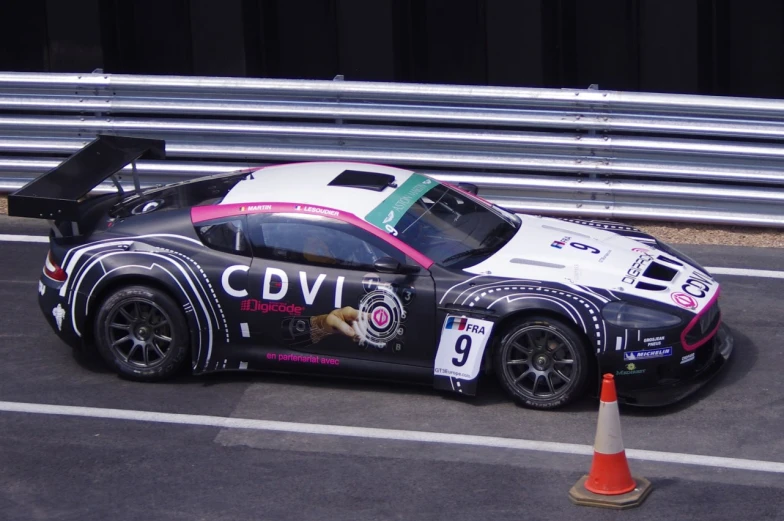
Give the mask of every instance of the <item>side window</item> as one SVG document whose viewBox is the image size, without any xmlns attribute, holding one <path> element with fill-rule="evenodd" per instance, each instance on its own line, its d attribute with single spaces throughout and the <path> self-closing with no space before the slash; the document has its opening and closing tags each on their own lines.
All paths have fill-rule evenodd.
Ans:
<svg viewBox="0 0 784 521">
<path fill-rule="evenodd" d="M 250 236 L 254 252 L 257 256 L 291 262 L 355 269 L 371 270 L 375 261 L 383 257 L 392 257 L 402 262 L 406 261 L 405 256 L 399 251 L 382 240 L 350 224 L 327 217 L 295 214 L 256 214 L 248 217 Z"/>
<path fill-rule="evenodd" d="M 216 250 L 239 255 L 251 256 L 251 250 L 245 230 L 245 221 L 244 217 L 231 218 L 215 220 L 200 224 L 196 226 L 197 233 L 204 244 L 209 247 Z"/>
</svg>

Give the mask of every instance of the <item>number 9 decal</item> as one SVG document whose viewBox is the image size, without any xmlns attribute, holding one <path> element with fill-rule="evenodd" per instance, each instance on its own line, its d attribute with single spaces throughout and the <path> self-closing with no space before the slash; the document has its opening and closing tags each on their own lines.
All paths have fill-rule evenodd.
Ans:
<svg viewBox="0 0 784 521">
<path fill-rule="evenodd" d="M 573 242 L 569 244 L 575 248 L 580 250 L 584 250 L 589 252 L 593 254 L 597 254 L 600 253 L 600 250 L 594 247 L 590 246 L 580 243 Z"/>
<path fill-rule="evenodd" d="M 453 364 L 458 367 L 462 367 L 468 359 L 472 342 L 471 336 L 465 334 L 458 337 L 455 346 L 455 350 L 457 354 L 462 355 L 462 358 L 458 359 L 457 357 L 452 358 Z"/>
<path fill-rule="evenodd" d="M 386 230 L 394 236 L 397 236 L 398 234 L 397 230 L 391 225 L 390 224 L 386 224 L 385 226 Z"/>
</svg>

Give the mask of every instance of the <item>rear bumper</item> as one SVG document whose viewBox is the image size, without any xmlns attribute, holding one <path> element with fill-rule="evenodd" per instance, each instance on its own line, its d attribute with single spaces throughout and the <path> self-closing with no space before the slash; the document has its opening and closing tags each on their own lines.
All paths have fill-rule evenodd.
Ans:
<svg viewBox="0 0 784 521">
<path fill-rule="evenodd" d="M 57 336 L 68 345 L 73 348 L 78 350 L 83 347 L 82 337 L 75 333 L 72 323 L 71 310 L 68 304 L 67 295 L 62 297 L 59 293 L 62 283 L 58 283 L 42 275 L 39 282 L 38 299 L 40 309 L 43 314 L 44 318 Z"/>
<path fill-rule="evenodd" d="M 728 327 L 722 324 L 711 340 L 699 349 L 711 349 L 711 355 L 708 362 L 703 366 L 701 370 L 690 377 L 668 385 L 660 385 L 653 388 L 624 391 L 618 390 L 618 401 L 630 405 L 645 407 L 652 407 L 669 405 L 677 402 L 696 392 L 710 381 L 724 368 L 732 353 L 734 346 L 734 340 Z"/>
</svg>

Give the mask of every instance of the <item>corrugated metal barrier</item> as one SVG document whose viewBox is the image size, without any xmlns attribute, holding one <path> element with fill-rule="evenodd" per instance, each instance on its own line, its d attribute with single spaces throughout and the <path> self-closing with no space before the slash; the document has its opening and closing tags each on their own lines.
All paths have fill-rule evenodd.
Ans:
<svg viewBox="0 0 784 521">
<path fill-rule="evenodd" d="M 143 185 L 164 183 L 250 166 L 316 160 L 347 160 L 379 163 L 415 169 L 447 181 L 476 183 L 482 196 L 516 211 L 555 215 L 775 226 L 784 226 L 784 100 L 776 100 L 584 90 L 514 88 L 361 82 L 195 77 L 96 74 L 0 73 L 0 191 L 10 192 L 55 165 L 101 133 L 161 138 L 167 141 L 167 160 L 138 162 Z M 122 181 L 132 187 L 129 174 Z"/>
</svg>

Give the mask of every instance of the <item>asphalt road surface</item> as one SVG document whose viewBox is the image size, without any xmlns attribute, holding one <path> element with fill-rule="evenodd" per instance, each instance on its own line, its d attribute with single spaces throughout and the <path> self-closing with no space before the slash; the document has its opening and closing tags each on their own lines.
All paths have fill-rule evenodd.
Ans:
<svg viewBox="0 0 784 521">
<path fill-rule="evenodd" d="M 784 304 L 784 279 L 721 275 L 723 313 L 737 344 L 729 367 L 706 388 L 677 406 L 652 410 L 621 407 L 623 438 L 627 451 L 646 450 L 669 454 L 667 463 L 651 457 L 630 458 L 632 472 L 652 480 L 655 490 L 640 508 L 621 512 L 571 505 L 567 491 L 590 468 L 591 455 L 485 446 L 448 441 L 401 441 L 388 434 L 400 430 L 574 444 L 590 448 L 595 434 L 598 402 L 587 398 L 559 412 L 530 411 L 513 405 L 493 381 L 481 382 L 481 396 L 472 399 L 448 395 L 426 387 L 321 378 L 242 373 L 182 378 L 166 384 L 142 384 L 123 381 L 97 361 L 75 356 L 49 329 L 36 305 L 37 283 L 47 244 L 0 241 L 0 402 L 90 407 L 85 414 L 106 409 L 166 413 L 168 420 L 123 419 L 0 411 L 0 520 L 180 520 L 268 519 L 275 520 L 518 520 L 603 519 L 784 520 Z M 681 248 L 706 266 L 784 271 L 784 250 L 696 246 Z M 367 438 L 358 429 L 350 436 L 204 425 L 204 416 L 325 425 L 384 429 L 380 438 Z M 42 224 L 0 217 L 0 234 L 45 234 Z M 779 463 L 765 470 L 743 460 Z M 691 455 L 702 456 L 696 463 L 685 462 Z"/>
</svg>

